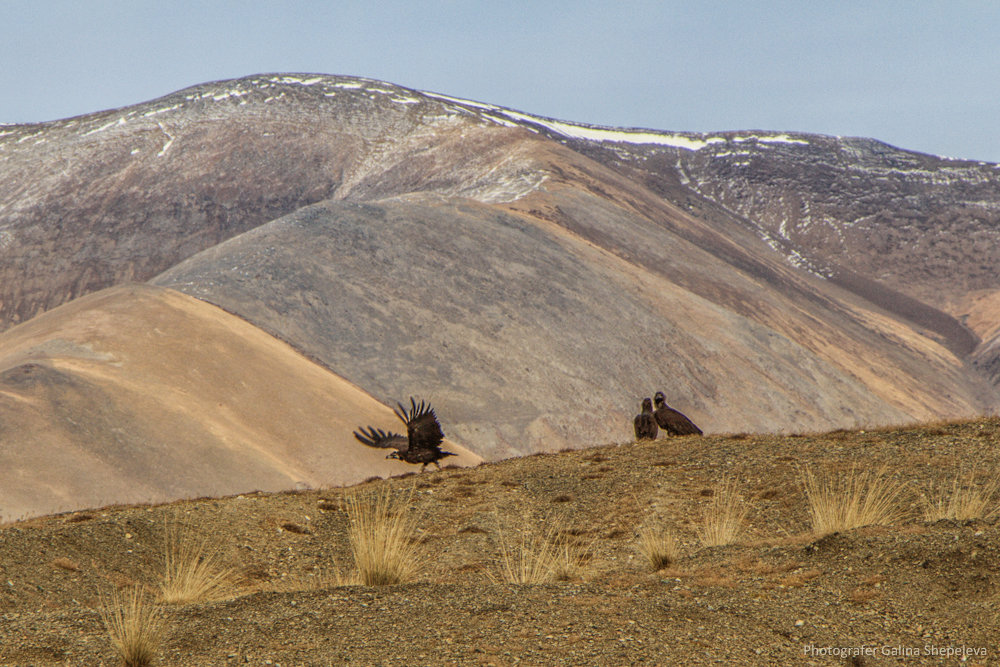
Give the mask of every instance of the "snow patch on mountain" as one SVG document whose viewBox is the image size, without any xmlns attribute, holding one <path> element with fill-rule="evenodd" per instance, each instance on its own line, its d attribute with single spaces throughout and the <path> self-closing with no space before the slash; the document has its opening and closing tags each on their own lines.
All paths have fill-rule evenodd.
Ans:
<svg viewBox="0 0 1000 667">
<path fill-rule="evenodd" d="M 564 121 L 533 115 L 494 105 L 426 91 L 422 91 L 422 95 L 484 111 L 486 118 L 506 125 L 501 116 L 522 126 L 526 124 L 540 126 L 550 131 L 569 138 L 604 143 L 666 146 L 691 151 L 698 151 L 714 145 L 751 142 L 761 144 L 809 145 L 808 140 L 785 133 L 752 133 L 732 136 L 669 132 L 645 129 L 620 128 L 582 124 Z"/>
<path fill-rule="evenodd" d="M 787 134 L 783 133 L 782 134 L 766 135 L 761 135 L 757 134 L 742 136 L 736 136 L 731 139 L 734 143 L 741 143 L 749 141 L 767 144 L 790 144 L 809 145 L 808 141 L 798 138 L 794 138 Z"/>
</svg>

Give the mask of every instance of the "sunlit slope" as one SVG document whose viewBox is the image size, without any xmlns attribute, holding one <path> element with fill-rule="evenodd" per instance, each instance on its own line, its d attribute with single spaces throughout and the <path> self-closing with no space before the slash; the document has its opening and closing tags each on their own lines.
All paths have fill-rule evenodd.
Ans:
<svg viewBox="0 0 1000 667">
<path fill-rule="evenodd" d="M 107 504 L 170 500 L 182 497 L 353 483 L 374 475 L 398 474 L 413 467 L 383 458 L 386 452 L 362 447 L 350 434 L 360 423 L 400 427 L 392 412 L 359 388 L 319 366 L 248 323 L 213 306 L 168 289 L 142 285 L 128 285 L 105 290 L 71 302 L 0 335 L 0 513 L 8 518 Z M 462 455 L 450 461 L 468 465 L 480 460 L 455 444 L 447 445 Z"/>
</svg>

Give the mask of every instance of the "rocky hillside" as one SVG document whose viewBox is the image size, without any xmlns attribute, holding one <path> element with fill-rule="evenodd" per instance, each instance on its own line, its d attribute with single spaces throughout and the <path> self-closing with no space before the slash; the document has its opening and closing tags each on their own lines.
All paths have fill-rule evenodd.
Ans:
<svg viewBox="0 0 1000 667">
<path fill-rule="evenodd" d="M 999 284 L 989 271 L 1000 191 L 996 166 L 952 161 L 900 151 L 872 141 L 760 132 L 701 135 L 585 126 L 355 77 L 312 75 L 263 75 L 196 86 L 144 104 L 50 123 L 2 127 L 0 136 L 0 327 L 11 328 L 0 341 L 1 373 L 22 363 L 7 347 L 31 335 L 33 319 L 96 290 L 143 281 L 214 304 L 317 362 L 334 378 L 387 404 L 414 394 L 432 400 L 454 441 L 487 458 L 629 439 L 639 400 L 659 389 L 707 432 L 811 431 L 992 413 L 1000 403 Z M 7 388 L 3 396 L 14 406 L 31 403 L 41 416 L 58 414 L 56 393 Z M 79 445 L 89 437 L 112 439 L 123 426 L 109 417 L 92 433 L 68 427 L 65 437 Z M 59 363 L 44 343 L 31 359 L 53 387 Z M 98 332 L 80 326 L 74 346 L 94 347 Z M 158 427 L 128 426 L 163 446 Z M 237 399 L 212 388 L 215 405 Z M 330 432 L 345 427 L 336 420 L 316 423 Z M 297 419 L 276 411 L 275 421 Z"/>
<path fill-rule="evenodd" d="M 1000 165 L 944 158 L 903 150 L 871 139 L 765 132 L 739 132 L 675 135 L 673 140 L 642 142 L 628 140 L 629 135 L 548 122 L 543 126 L 552 137 L 647 185 L 671 201 L 703 217 L 725 217 L 750 231 L 791 263 L 857 295 L 933 335 L 960 356 L 971 358 L 995 384 L 1000 377 L 996 355 L 1000 297 L 995 267 L 1000 258 Z"/>
<path fill-rule="evenodd" d="M 98 610 L 115 587 L 142 586 L 150 603 L 156 603 L 171 529 L 189 535 L 218 568 L 232 568 L 225 587 L 214 596 L 164 606 L 165 632 L 154 665 L 486 664 L 605 665 L 637 664 L 734 665 L 994 665 L 1000 631 L 1000 530 L 995 493 L 986 504 L 987 518 L 928 521 L 922 514 L 926 501 L 960 489 L 985 491 L 1000 464 L 1000 422 L 991 419 L 896 430 L 781 436 L 679 438 L 534 456 L 365 484 L 357 488 L 243 495 L 154 506 L 105 508 L 0 525 L 0 663 L 7 665 L 111 665 L 116 659 Z M 354 567 L 348 540 L 348 499 L 371 499 L 388 492 L 419 520 L 417 532 L 422 568 L 411 582 L 388 586 L 347 585 L 336 578 Z M 890 481 L 904 489 L 894 502 L 903 512 L 896 521 L 821 536 L 811 533 L 802 469 L 841 480 L 855 465 L 874 471 L 888 465 Z M 503 552 L 546 536 L 567 547 L 572 556 L 559 581 L 531 584 L 507 583 L 502 574 Z M 725 476 L 737 479 L 747 519 L 733 544 L 703 546 L 698 533 Z M 657 571 L 644 560 L 637 536 L 642 529 L 671 530 L 680 546 L 676 559 Z M 872 650 L 858 661 L 829 651 L 847 647 Z M 980 462 L 974 480 L 962 461 Z"/>
</svg>

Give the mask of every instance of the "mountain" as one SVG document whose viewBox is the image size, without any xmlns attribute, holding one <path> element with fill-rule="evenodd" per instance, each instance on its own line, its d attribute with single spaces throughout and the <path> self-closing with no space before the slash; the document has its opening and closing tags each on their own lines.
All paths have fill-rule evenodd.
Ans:
<svg viewBox="0 0 1000 667">
<path fill-rule="evenodd" d="M 637 141 L 636 133 L 542 121 L 540 127 L 556 139 L 646 185 L 677 205 L 703 216 L 731 218 L 792 263 L 915 325 L 975 365 L 995 385 L 1000 382 L 1000 299 L 994 267 L 1000 259 L 1000 203 L 1000 164 L 942 158 L 904 150 L 870 139 L 769 132 L 733 132 L 710 134 L 647 134 Z"/>
<path fill-rule="evenodd" d="M 371 477 L 403 473 L 415 469 L 404 463 L 385 460 L 385 451 L 361 447 L 351 434 L 360 424 L 399 425 L 391 411 L 365 393 L 239 318 L 185 295 L 151 286 L 129 285 L 111 288 L 77 299 L 0 334 L 0 517 L 15 518 L 117 503 L 162 502 L 179 498 L 349 484 Z M 455 443 L 447 443 L 459 465 L 476 464 L 481 459 Z"/>
<path fill-rule="evenodd" d="M 1000 406 L 1000 280 L 988 270 L 997 252 L 1000 173 L 995 165 L 928 157 L 869 140 L 762 131 L 701 134 L 588 126 L 356 77 L 275 74 L 199 85 L 143 104 L 50 123 L 0 127 L 0 328 L 26 322 L 96 290 L 143 281 L 215 305 L 295 349 L 346 383 L 388 404 L 414 394 L 429 398 L 447 419 L 447 434 L 485 459 L 629 439 L 639 400 L 658 390 L 708 432 L 813 431 L 984 414 Z"/>
</svg>

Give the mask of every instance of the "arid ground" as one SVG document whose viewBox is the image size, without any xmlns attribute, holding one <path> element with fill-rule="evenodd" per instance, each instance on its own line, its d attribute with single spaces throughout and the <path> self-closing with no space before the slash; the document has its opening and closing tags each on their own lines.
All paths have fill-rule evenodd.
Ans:
<svg viewBox="0 0 1000 667">
<path fill-rule="evenodd" d="M 969 484 L 985 490 L 1000 468 L 1000 419 L 989 419 L 897 429 L 783 436 L 740 435 L 674 438 L 562 452 L 368 482 L 357 487 L 196 500 L 156 506 L 110 507 L 9 523 L 0 527 L 0 665 L 118 665 L 99 610 L 115 588 L 142 584 L 149 602 L 163 608 L 166 629 L 154 665 L 516 664 L 548 665 L 703 664 L 995 664 L 1000 657 L 1000 540 L 994 495 L 981 519 L 926 521 L 925 503 Z M 347 502 L 354 493 L 366 500 L 388 491 L 419 519 L 417 534 L 421 568 L 413 583 L 377 587 L 343 584 L 352 570 Z M 889 525 L 873 525 L 821 536 L 812 533 L 803 479 L 806 470 L 829 480 L 844 480 L 851 469 L 883 470 L 886 479 L 903 485 L 897 504 L 906 515 Z M 156 601 L 169 528 L 195 537 L 235 572 L 217 599 L 169 606 Z M 560 582 L 509 584 L 501 573 L 503 551 L 515 552 L 524 539 L 549 535 L 576 558 Z M 698 538 L 703 515 L 726 479 L 735 480 L 748 513 L 743 531 L 730 546 L 704 547 Z M 657 572 L 642 557 L 637 536 L 644 527 L 668 527 L 677 537 L 681 554 Z"/>
</svg>

